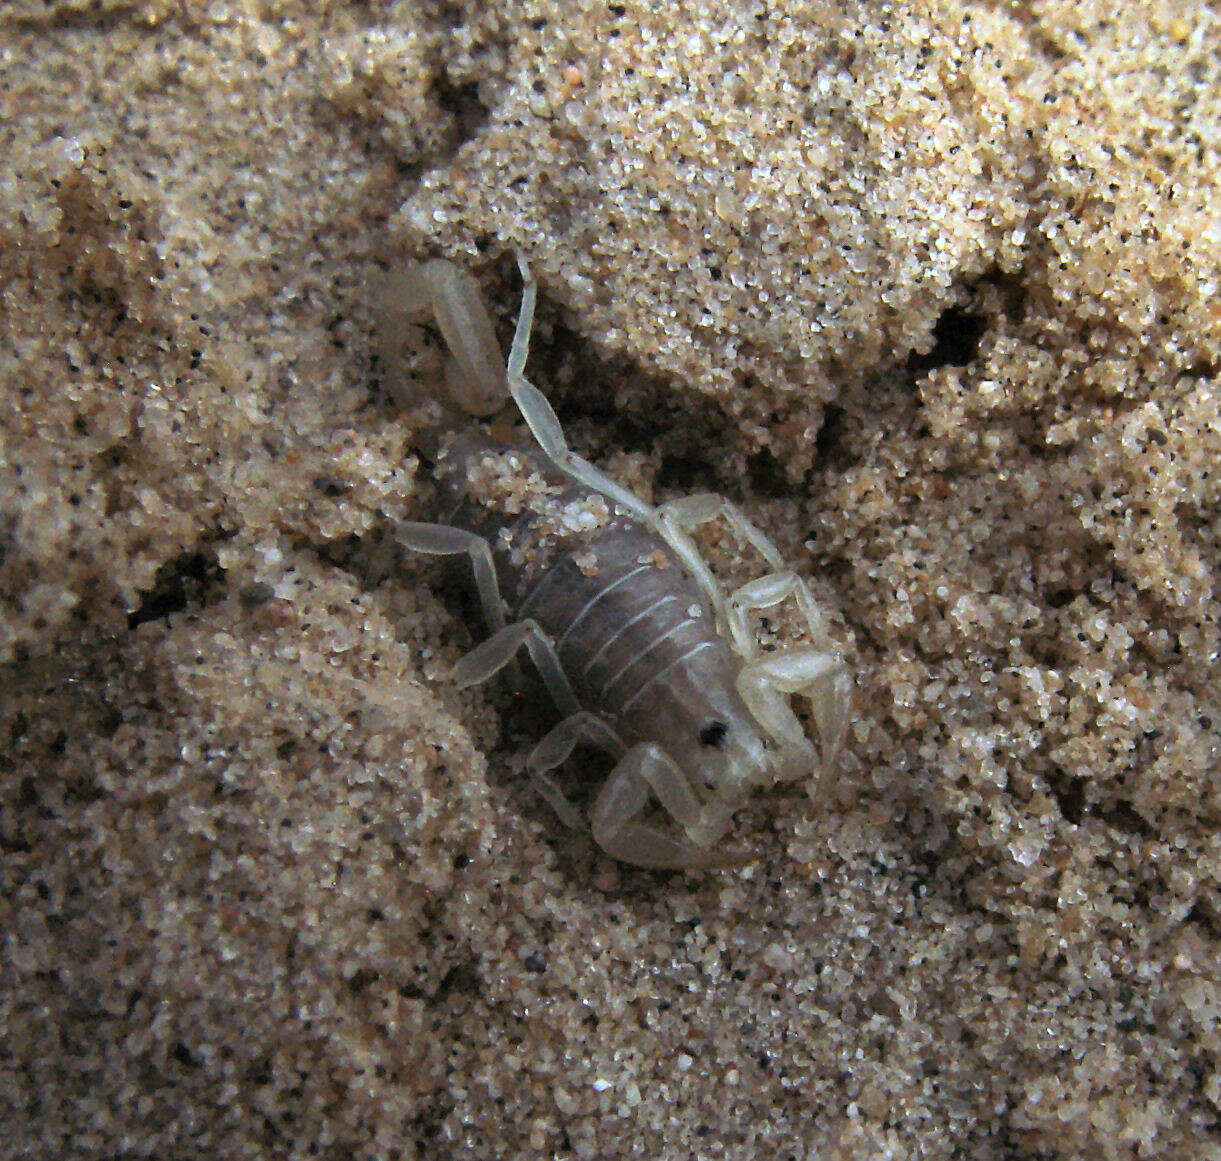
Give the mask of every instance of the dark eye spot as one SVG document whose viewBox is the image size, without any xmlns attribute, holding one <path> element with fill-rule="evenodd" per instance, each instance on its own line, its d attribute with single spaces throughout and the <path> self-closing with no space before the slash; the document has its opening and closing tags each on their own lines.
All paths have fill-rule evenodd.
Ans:
<svg viewBox="0 0 1221 1161">
<path fill-rule="evenodd" d="M 700 729 L 698 737 L 701 744 L 708 747 L 718 747 L 724 739 L 728 728 L 726 724 L 718 720 L 712 720 Z"/>
</svg>

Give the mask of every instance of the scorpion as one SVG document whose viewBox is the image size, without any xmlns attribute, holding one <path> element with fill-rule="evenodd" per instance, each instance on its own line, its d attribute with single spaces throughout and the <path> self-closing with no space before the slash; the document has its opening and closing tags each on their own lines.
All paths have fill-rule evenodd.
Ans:
<svg viewBox="0 0 1221 1161">
<path fill-rule="evenodd" d="M 713 493 L 689 495 L 652 506 L 569 448 L 556 413 L 540 390 L 524 378 L 538 286 L 521 254 L 522 301 L 507 363 L 472 274 L 436 258 L 386 276 L 378 302 L 383 343 L 411 320 L 430 313 L 449 350 L 444 387 L 429 401 L 442 418 L 417 445 L 431 465 L 439 501 L 437 522 L 401 521 L 394 531 L 401 546 L 421 553 L 468 558 L 489 636 L 458 661 L 451 678 L 462 689 L 485 681 L 527 653 L 562 717 L 525 760 L 530 782 L 565 824 L 586 830 L 601 849 L 617 860 L 651 869 L 725 868 L 754 858 L 747 852 L 719 848 L 734 811 L 752 788 L 823 771 L 833 763 L 848 728 L 852 679 L 829 634 L 825 616 L 802 578 L 785 564 L 778 549 L 731 501 Z M 727 594 L 694 543 L 696 528 L 723 520 L 742 546 L 751 546 L 771 571 Z M 615 763 L 584 818 L 553 774 L 582 742 L 609 752 Z M 791 599 L 805 620 L 808 645 L 763 651 L 749 618 Z M 511 398 L 533 438 L 528 445 L 497 439 L 475 422 L 506 409 Z M 791 705 L 792 694 L 808 699 L 820 743 L 812 745 Z M 658 826 L 644 817 L 654 802 L 665 817 Z"/>
</svg>

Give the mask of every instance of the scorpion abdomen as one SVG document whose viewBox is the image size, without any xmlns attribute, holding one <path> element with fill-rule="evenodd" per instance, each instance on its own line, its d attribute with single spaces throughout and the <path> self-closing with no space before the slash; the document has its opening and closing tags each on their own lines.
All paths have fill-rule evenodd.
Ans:
<svg viewBox="0 0 1221 1161">
<path fill-rule="evenodd" d="M 636 521 L 615 512 L 600 495 L 558 478 L 553 468 L 530 450 L 515 450 L 464 434 L 451 440 L 438 459 L 437 478 L 448 497 L 446 520 L 477 532 L 490 542 L 509 621 L 532 619 L 547 633 L 581 704 L 597 707 L 626 741 L 656 736 L 658 720 L 692 725 L 695 731 L 747 710 L 732 690 L 739 666 L 702 595 L 660 537 Z M 724 706 L 707 706 L 711 691 L 720 691 Z M 511 492 L 497 487 L 502 481 L 512 484 Z"/>
</svg>

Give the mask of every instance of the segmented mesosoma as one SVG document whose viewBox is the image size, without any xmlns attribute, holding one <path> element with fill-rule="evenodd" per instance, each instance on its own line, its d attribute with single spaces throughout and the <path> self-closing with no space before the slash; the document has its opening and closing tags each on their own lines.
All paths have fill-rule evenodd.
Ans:
<svg viewBox="0 0 1221 1161">
<path fill-rule="evenodd" d="M 851 679 L 813 596 L 766 536 L 720 495 L 698 494 L 651 507 L 567 447 L 559 421 L 543 395 L 523 377 L 537 289 L 527 266 L 519 255 L 524 294 L 511 352 L 505 364 L 474 278 L 449 262 L 432 260 L 387 279 L 380 290 L 383 338 L 396 335 L 405 319 L 431 313 L 452 355 L 444 390 L 436 395 L 442 420 L 423 450 L 431 457 L 440 503 L 437 522 L 399 524 L 399 541 L 413 551 L 469 557 L 490 636 L 460 661 L 452 676 L 463 687 L 486 680 L 526 649 L 563 717 L 526 760 L 532 782 L 566 824 L 589 828 L 598 846 L 620 861 L 655 868 L 719 867 L 742 861 L 743 855 L 719 848 L 733 811 L 750 788 L 823 770 L 834 761 L 849 723 Z M 700 525 L 718 518 L 763 558 L 771 572 L 725 595 L 690 535 Z M 582 740 L 606 749 L 615 763 L 585 820 L 552 775 Z M 792 600 L 806 621 L 809 645 L 764 653 L 755 637 L 750 614 Z M 472 419 L 496 414 L 512 398 L 534 441 L 518 447 L 497 441 Z M 789 703 L 794 693 L 809 699 L 820 747 L 811 745 Z M 669 818 L 657 826 L 643 816 L 653 800 Z"/>
</svg>

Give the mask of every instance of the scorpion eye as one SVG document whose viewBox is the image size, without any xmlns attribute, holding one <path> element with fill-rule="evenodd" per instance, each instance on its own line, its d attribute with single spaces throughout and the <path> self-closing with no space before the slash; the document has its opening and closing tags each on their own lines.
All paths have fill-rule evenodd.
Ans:
<svg viewBox="0 0 1221 1161">
<path fill-rule="evenodd" d="M 698 737 L 701 744 L 708 747 L 719 747 L 727 732 L 728 727 L 723 721 L 713 720 L 704 725 L 699 732 Z"/>
</svg>

